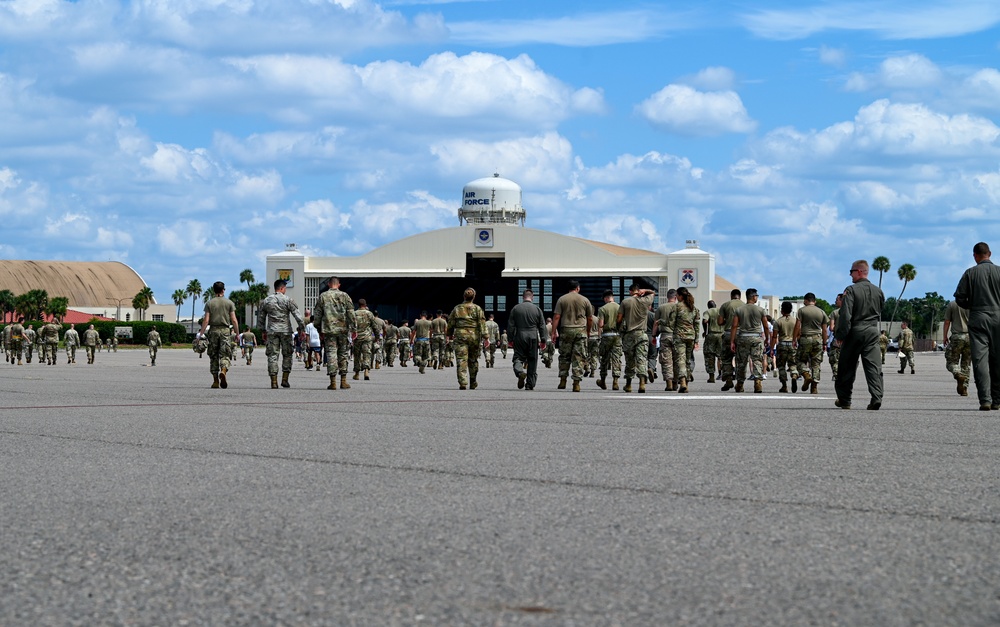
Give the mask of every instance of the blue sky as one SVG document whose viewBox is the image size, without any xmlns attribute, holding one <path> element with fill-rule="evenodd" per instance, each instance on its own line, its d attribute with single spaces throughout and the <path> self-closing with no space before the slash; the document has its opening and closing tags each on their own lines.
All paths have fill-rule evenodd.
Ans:
<svg viewBox="0 0 1000 627">
<path fill-rule="evenodd" d="M 522 185 L 529 227 L 671 253 L 691 238 L 716 255 L 718 273 L 739 285 L 782 296 L 812 291 L 829 300 L 847 284 L 851 260 L 886 255 L 894 266 L 883 286 L 890 297 L 902 287 L 894 272 L 904 262 L 918 269 L 906 295 L 937 291 L 949 299 L 977 241 L 994 239 L 1000 219 L 1000 7 L 996 0 L 824 2 L 656 2 L 275 0 L 0 0 L 0 259 L 121 260 L 139 271 L 162 303 L 192 278 L 236 286 L 240 270 L 249 267 L 264 281 L 264 257 L 294 241 L 310 255 L 355 255 L 419 231 L 456 225 L 462 185 L 496 171 Z"/>
</svg>

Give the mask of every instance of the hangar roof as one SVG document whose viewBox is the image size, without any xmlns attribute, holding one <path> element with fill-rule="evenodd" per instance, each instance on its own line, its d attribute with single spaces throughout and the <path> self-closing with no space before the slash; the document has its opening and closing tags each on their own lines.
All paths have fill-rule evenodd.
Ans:
<svg viewBox="0 0 1000 627">
<path fill-rule="evenodd" d="M 0 265 L 0 290 L 7 289 L 17 296 L 33 289 L 44 289 L 50 297 L 68 297 L 70 307 L 107 307 L 121 300 L 127 307 L 131 307 L 131 299 L 147 285 L 131 267 L 119 262 L 30 261 L 26 260 L 4 260 Z"/>
</svg>

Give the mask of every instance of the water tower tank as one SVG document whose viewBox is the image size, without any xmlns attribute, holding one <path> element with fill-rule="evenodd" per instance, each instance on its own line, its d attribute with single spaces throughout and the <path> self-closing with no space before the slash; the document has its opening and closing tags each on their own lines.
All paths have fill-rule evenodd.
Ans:
<svg viewBox="0 0 1000 627">
<path fill-rule="evenodd" d="M 463 187 L 462 206 L 459 210 L 460 224 L 524 224 L 526 213 L 521 204 L 522 196 L 521 186 L 512 181 L 501 177 L 496 173 L 491 177 L 476 179 Z"/>
</svg>

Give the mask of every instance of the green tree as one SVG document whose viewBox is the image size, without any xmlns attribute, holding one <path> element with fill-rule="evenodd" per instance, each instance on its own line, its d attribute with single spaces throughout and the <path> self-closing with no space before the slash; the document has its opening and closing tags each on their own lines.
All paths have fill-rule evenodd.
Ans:
<svg viewBox="0 0 1000 627">
<path fill-rule="evenodd" d="M 48 301 L 45 310 L 47 314 L 53 316 L 53 320 L 58 319 L 61 323 L 67 312 L 69 301 L 67 297 L 54 297 Z"/>
<path fill-rule="evenodd" d="M 879 281 L 878 285 L 881 290 L 883 273 L 888 272 L 891 268 L 890 260 L 884 256 L 876 256 L 872 263 L 872 268 L 879 272 Z"/>
<path fill-rule="evenodd" d="M 0 290 L 0 310 L 2 310 L 3 316 L 3 321 L 6 325 L 8 321 L 8 314 L 13 314 L 15 310 L 15 296 L 9 289 Z M 13 322 L 13 317 L 12 315 L 10 321 Z"/>
<path fill-rule="evenodd" d="M 172 297 L 173 302 L 177 308 L 176 313 L 176 317 L 178 321 L 180 317 L 180 308 L 183 304 L 186 299 L 186 291 L 183 289 L 178 289 L 173 292 Z"/>
<path fill-rule="evenodd" d="M 148 286 L 144 286 L 133 298 L 132 303 L 133 308 L 139 311 L 140 319 L 144 319 L 145 312 L 151 304 L 155 302 L 153 298 L 153 291 Z"/>
<path fill-rule="evenodd" d="M 235 306 L 237 319 L 241 324 L 241 325 L 246 323 L 246 307 L 250 302 L 251 294 L 246 290 L 237 290 L 231 291 L 229 295 L 229 300 L 231 300 Z"/>
<path fill-rule="evenodd" d="M 37 289 L 33 289 L 15 298 L 15 308 L 17 312 L 24 317 L 26 321 L 41 320 L 43 314 L 46 310 L 48 305 L 48 296 L 46 290 Z"/>
<path fill-rule="evenodd" d="M 908 284 L 908 283 L 914 280 L 917 274 L 915 267 L 911 264 L 907 263 L 901 265 L 897 271 L 897 276 L 904 282 L 899 296 L 896 301 L 897 308 Z M 893 315 L 890 320 L 889 330 L 886 332 L 891 336 L 893 323 L 896 318 L 896 312 L 894 308 Z"/>
<path fill-rule="evenodd" d="M 201 295 L 202 289 L 200 282 L 196 279 L 192 279 L 188 284 L 185 290 L 186 294 L 192 297 L 192 315 L 191 317 L 193 323 L 195 319 L 195 310 L 197 298 Z"/>
<path fill-rule="evenodd" d="M 204 290 L 202 295 L 203 301 L 206 304 L 215 296 L 211 288 Z"/>
<path fill-rule="evenodd" d="M 252 289 L 252 285 L 255 279 L 252 271 L 249 267 L 240 272 L 239 278 L 241 283 L 246 282 L 248 291 Z"/>
</svg>

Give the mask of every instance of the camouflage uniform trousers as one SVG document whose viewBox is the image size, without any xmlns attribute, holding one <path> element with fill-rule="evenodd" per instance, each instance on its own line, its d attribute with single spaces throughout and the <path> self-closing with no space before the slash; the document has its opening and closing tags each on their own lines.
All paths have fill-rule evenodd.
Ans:
<svg viewBox="0 0 1000 627">
<path fill-rule="evenodd" d="M 723 334 L 716 332 L 706 334 L 704 339 L 703 352 L 705 360 L 705 369 L 708 374 L 713 376 L 721 371 L 718 369 L 720 365 L 722 353 Z"/>
<path fill-rule="evenodd" d="M 151 345 L 153 346 L 148 346 L 148 350 L 151 362 L 155 362 L 156 357 L 158 350 L 158 345 Z"/>
<path fill-rule="evenodd" d="M 899 353 L 900 363 L 900 370 L 904 370 L 907 364 L 912 371 L 914 368 L 914 351 L 911 349 L 900 349 Z"/>
<path fill-rule="evenodd" d="M 564 329 L 559 335 L 559 377 L 564 378 L 569 377 L 572 370 L 572 381 L 581 381 L 588 362 L 587 349 L 587 339 L 585 329 Z"/>
<path fill-rule="evenodd" d="M 384 341 L 380 338 L 373 340 L 372 366 L 378 365 L 379 367 L 384 361 Z"/>
<path fill-rule="evenodd" d="M 454 342 L 452 341 L 446 341 L 445 350 L 445 367 L 453 367 L 456 359 L 455 353 Z"/>
<path fill-rule="evenodd" d="M 471 330 L 456 329 L 453 343 L 456 359 L 458 383 L 462 386 L 467 386 L 472 382 L 476 381 L 479 368 L 479 362 L 482 346 L 479 336 Z"/>
<path fill-rule="evenodd" d="M 722 349 L 720 354 L 721 364 L 720 368 L 723 380 L 730 380 L 735 378 L 734 362 L 736 354 L 732 349 L 731 341 L 729 340 L 730 336 L 728 333 L 724 333 L 721 341 Z"/>
<path fill-rule="evenodd" d="M 586 370 L 592 375 L 597 372 L 600 364 L 600 337 L 588 337 L 587 344 L 587 350 L 588 360 Z"/>
<path fill-rule="evenodd" d="M 293 364 L 293 355 L 294 351 L 293 342 L 293 335 L 289 332 L 268 332 L 265 353 L 267 360 L 268 375 L 275 376 L 278 374 L 278 359 L 280 354 L 282 362 L 281 367 L 282 373 L 286 373 L 291 372 Z"/>
<path fill-rule="evenodd" d="M 841 348 L 835 345 L 831 345 L 828 349 L 828 360 L 832 370 L 832 376 L 834 380 L 837 378 Z"/>
<path fill-rule="evenodd" d="M 367 338 L 357 337 L 354 342 L 353 347 L 353 372 L 358 373 L 364 370 L 370 370 L 372 363 L 373 338 Z"/>
<path fill-rule="evenodd" d="M 76 344 L 66 344 L 65 347 L 67 358 L 69 362 L 75 361 L 77 346 Z"/>
<path fill-rule="evenodd" d="M 750 361 L 751 380 L 763 380 L 764 370 L 764 353 L 763 340 L 760 336 L 756 335 L 738 335 L 736 339 L 736 359 L 737 369 L 736 378 L 737 382 L 742 382 L 746 379 L 747 367 L 747 361 Z"/>
<path fill-rule="evenodd" d="M 220 369 L 224 369 L 228 371 L 231 365 L 232 353 L 232 345 L 228 327 L 210 327 L 207 334 L 207 350 L 210 360 L 210 373 L 216 375 L 220 373 Z"/>
<path fill-rule="evenodd" d="M 23 350 L 25 359 L 27 363 L 31 363 L 34 351 L 34 345 L 29 341 L 26 338 L 23 342 Z"/>
<path fill-rule="evenodd" d="M 397 346 L 395 341 L 385 341 L 384 344 L 385 359 L 385 363 L 389 366 L 393 366 L 396 359 L 397 353 Z"/>
<path fill-rule="evenodd" d="M 555 343 L 551 341 L 551 338 L 546 338 L 546 345 L 544 350 L 542 353 L 542 361 L 546 367 L 551 367 L 554 357 L 556 348 Z"/>
<path fill-rule="evenodd" d="M 430 364 L 431 354 L 431 343 L 429 338 L 423 339 L 417 338 L 413 346 L 414 364 L 422 369 Z"/>
<path fill-rule="evenodd" d="M 803 375 L 807 372 L 810 372 L 812 381 L 819 382 L 821 378 L 821 367 L 823 360 L 823 340 L 819 335 L 813 336 L 802 336 L 799 340 L 798 363 L 798 372 Z"/>
<path fill-rule="evenodd" d="M 672 341 L 674 363 L 672 368 L 673 374 L 678 381 L 686 378 L 690 381 L 692 377 L 691 369 L 689 367 L 693 356 L 695 340 L 693 339 L 674 338 Z M 664 371 L 664 381 L 669 380 L 666 373 Z"/>
<path fill-rule="evenodd" d="M 645 368 L 649 342 L 648 337 L 644 329 L 640 329 L 625 333 L 622 339 L 623 350 L 625 361 L 625 376 L 628 381 L 638 374 L 639 380 L 646 381 L 646 368 Z"/>
<path fill-rule="evenodd" d="M 488 366 L 492 367 L 495 363 L 495 354 L 498 348 L 498 342 L 490 341 L 487 349 L 485 355 L 485 361 Z"/>
<path fill-rule="evenodd" d="M 784 386 L 790 375 L 793 380 L 798 378 L 797 367 L 797 352 L 792 341 L 782 341 L 777 343 L 776 350 L 777 367 L 780 381 Z"/>
<path fill-rule="evenodd" d="M 349 337 L 346 330 L 341 330 L 338 332 L 333 332 L 324 334 L 324 346 L 327 363 L 327 371 L 328 375 L 333 376 L 339 374 L 344 377 L 348 371 L 348 363 L 350 351 L 349 344 Z"/>
<path fill-rule="evenodd" d="M 674 338 L 672 334 L 660 334 L 659 357 L 659 362 L 662 376 L 664 381 L 673 381 L 678 374 L 675 368 L 676 358 Z"/>
<path fill-rule="evenodd" d="M 400 340 L 397 345 L 400 364 L 401 366 L 405 366 L 410 357 L 410 347 L 409 340 Z"/>
<path fill-rule="evenodd" d="M 609 370 L 611 371 L 612 377 L 617 379 L 621 376 L 622 368 L 622 358 L 623 354 L 621 338 L 616 332 L 614 335 L 603 335 L 600 339 L 600 374 L 602 379 L 606 377 Z"/>
<path fill-rule="evenodd" d="M 22 355 L 23 340 L 19 338 L 17 339 L 11 338 L 8 350 L 9 360 L 11 364 L 14 364 L 15 359 L 20 362 Z"/>
<path fill-rule="evenodd" d="M 39 357 L 41 362 L 48 362 L 51 350 L 51 358 L 55 360 L 56 346 L 44 342 L 40 347 L 40 353 Z M 84 347 L 88 362 L 93 363 L 95 356 L 95 350 L 99 350 L 99 347 L 87 345 Z"/>
<path fill-rule="evenodd" d="M 435 361 L 440 366 L 444 364 L 446 352 L 446 336 L 442 334 L 433 334 L 430 341 L 431 349 L 431 359 Z"/>
<path fill-rule="evenodd" d="M 244 348 L 244 356 L 248 364 L 252 361 L 252 355 L 254 351 L 255 345 L 245 345 Z"/>
<path fill-rule="evenodd" d="M 954 333 L 950 336 L 948 345 L 945 351 L 946 367 L 957 379 L 960 375 L 967 383 L 970 379 L 971 353 L 971 345 L 968 333 Z"/>
</svg>

